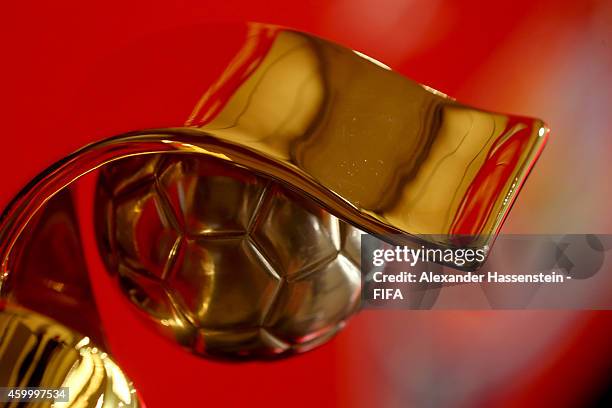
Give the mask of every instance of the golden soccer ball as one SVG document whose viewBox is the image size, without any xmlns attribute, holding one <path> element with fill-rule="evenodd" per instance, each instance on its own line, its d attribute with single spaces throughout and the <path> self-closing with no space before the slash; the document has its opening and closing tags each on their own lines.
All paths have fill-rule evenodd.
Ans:
<svg viewBox="0 0 612 408">
<path fill-rule="evenodd" d="M 292 191 L 285 185 L 217 159 L 191 154 L 172 154 L 168 153 L 127 158 L 103 167 L 97 185 L 96 230 L 105 265 L 118 277 L 121 288 L 131 301 L 171 337 L 195 353 L 203 356 L 261 358 L 287 355 L 316 347 L 332 337 L 358 308 L 360 296 L 360 231 L 333 216 L 312 200 Z"/>
</svg>

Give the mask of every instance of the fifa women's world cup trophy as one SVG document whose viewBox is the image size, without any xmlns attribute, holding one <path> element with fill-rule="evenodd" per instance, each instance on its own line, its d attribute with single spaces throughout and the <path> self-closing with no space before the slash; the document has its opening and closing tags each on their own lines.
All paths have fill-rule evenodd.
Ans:
<svg viewBox="0 0 612 408">
<path fill-rule="evenodd" d="M 218 58 L 224 64 L 217 70 L 204 67 L 215 59 L 212 39 L 210 53 L 205 52 L 206 41 L 190 31 L 174 33 L 149 55 L 140 51 L 109 72 L 105 91 L 119 101 L 117 115 L 126 133 L 88 145 L 50 167 L 25 188 L 4 211 L 0 233 L 3 308 L 0 324 L 5 333 L 0 350 L 0 373 L 14 386 L 68 387 L 81 405 L 94 406 L 98 400 L 135 406 L 140 403 L 132 385 L 110 357 L 100 308 L 93 295 L 101 290 L 120 292 L 126 314 L 135 312 L 162 335 L 199 357 L 236 360 L 280 358 L 317 347 L 332 337 L 360 307 L 360 235 L 364 232 L 444 247 L 456 245 L 450 238 L 434 241 L 426 234 L 466 234 L 486 242 L 494 237 L 545 142 L 548 131 L 541 121 L 486 112 L 463 105 L 443 94 L 408 80 L 367 56 L 307 34 L 267 25 L 251 24 L 233 33 L 242 45 Z M 121 84 L 135 84 L 144 69 L 161 83 L 131 90 Z M 201 57 L 177 59 L 173 46 L 199 48 Z M 159 100 L 149 97 L 154 86 L 160 86 Z M 99 369 L 83 374 L 92 360 Z M 184 102 L 193 105 L 190 111 L 181 110 Z M 158 125 L 162 115 L 163 128 L 144 130 Z M 113 284 L 100 290 L 104 279 Z M 201 72 L 215 73 L 200 79 Z"/>
</svg>

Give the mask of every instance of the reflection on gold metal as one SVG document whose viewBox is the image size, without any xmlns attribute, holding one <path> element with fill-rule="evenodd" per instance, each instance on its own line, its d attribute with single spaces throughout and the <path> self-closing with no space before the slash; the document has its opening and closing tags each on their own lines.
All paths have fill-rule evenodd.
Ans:
<svg viewBox="0 0 612 408">
<path fill-rule="evenodd" d="M 170 335 L 195 353 L 228 357 L 276 356 L 309 349 L 329 338 L 357 308 L 360 290 L 359 255 L 359 232 L 310 200 L 291 192 L 281 185 L 216 159 L 191 155 L 166 154 L 119 161 L 104 167 L 99 183 L 96 216 L 100 222 L 98 232 L 101 251 L 109 270 L 118 274 L 121 286 L 131 301 L 144 311 Z"/>
<path fill-rule="evenodd" d="M 413 235 L 432 234 L 468 234 L 488 237 L 496 232 L 516 193 L 512 186 L 521 183 L 544 141 L 539 135 L 545 127 L 540 121 L 488 113 L 459 104 L 441 94 L 412 82 L 346 49 L 300 33 L 284 31 L 279 33 L 256 70 L 239 84 L 220 109 L 218 100 L 207 94 L 203 97 L 217 102 L 213 105 L 200 102 L 198 106 L 218 110 L 211 120 L 207 110 L 200 111 L 201 122 L 190 120 L 202 130 L 219 138 L 251 149 L 275 162 L 276 170 L 267 173 L 280 178 L 286 169 L 302 178 L 295 184 L 326 203 L 326 198 L 305 184 L 310 180 L 345 202 L 350 208 L 339 209 L 337 203 L 328 203 L 348 220 L 374 233 L 397 232 Z M 232 79 L 222 78 L 227 88 Z M 351 217 L 355 211 L 360 217 Z"/>
<path fill-rule="evenodd" d="M 445 247 L 458 245 L 450 236 L 467 233 L 478 247 L 492 242 L 547 138 L 548 130 L 540 120 L 490 113 L 463 105 L 443 94 L 409 80 L 364 55 L 303 33 L 264 25 L 252 25 L 242 48 L 197 104 L 184 123 L 171 128 L 135 132 L 92 144 L 54 165 L 23 191 L 4 212 L 0 229 L 1 290 L 19 304 L 19 274 L 36 266 L 24 261 L 33 224 L 51 198 L 85 174 L 101 168 L 96 214 L 97 238 L 108 270 L 119 277 L 123 290 L 138 307 L 184 345 L 201 355 L 266 356 L 305 350 L 326 340 L 356 308 L 358 250 L 343 247 L 348 237 L 358 236 L 358 229 L 379 235 L 391 234 L 405 241 Z M 44 279 L 50 290 L 62 290 L 63 282 Z M 433 233 L 447 238 L 430 238 Z"/>
<path fill-rule="evenodd" d="M 28 404 L 33 406 L 76 407 L 106 407 L 111 408 L 140 406 L 138 397 L 131 383 L 109 356 L 91 343 L 89 339 L 62 325 L 39 314 L 22 309 L 6 308 L 0 311 L 0 385 L 8 387 L 31 387 L 50 388 L 69 387 L 69 402 L 39 402 Z M 16 407 L 23 403 L 16 402 L 8 403 L 7 407 Z"/>
</svg>

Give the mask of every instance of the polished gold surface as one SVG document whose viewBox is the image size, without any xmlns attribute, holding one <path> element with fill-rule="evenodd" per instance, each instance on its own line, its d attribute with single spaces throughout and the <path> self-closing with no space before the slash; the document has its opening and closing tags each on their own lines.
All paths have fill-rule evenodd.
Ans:
<svg viewBox="0 0 612 408">
<path fill-rule="evenodd" d="M 354 51 L 306 34 L 264 25 L 253 25 L 244 47 L 197 104 L 183 127 L 143 131 L 107 140 L 84 148 L 47 171 L 36 186 L 22 194 L 6 212 L 2 238 L 5 256 L 33 213 L 53 194 L 83 174 L 110 161 L 133 155 L 172 151 L 190 152 L 219 158 L 283 182 L 320 203 L 332 213 L 366 231 L 381 235 L 392 233 L 412 239 L 432 240 L 426 234 L 468 234 L 476 237 L 476 244 L 484 245 L 493 239 L 546 140 L 549 131 L 540 120 L 490 113 L 463 105 L 438 92 L 411 81 Z M 453 246 L 452 242 L 442 240 L 431 244 Z"/>
<path fill-rule="evenodd" d="M 336 332 L 357 308 L 360 290 L 358 230 L 343 222 L 308 199 L 294 193 L 279 184 L 213 158 L 194 155 L 165 154 L 125 159 L 103 167 L 98 185 L 96 220 L 106 220 L 98 224 L 98 241 L 108 269 L 118 275 L 123 292 L 165 333 L 196 354 L 221 357 L 264 357 L 284 355 L 309 349 L 323 342 Z M 132 171 L 135 167 L 144 169 L 137 174 Z"/>
<path fill-rule="evenodd" d="M 88 266 L 77 256 L 58 259 L 54 268 L 72 268 L 69 279 L 26 259 L 36 243 L 34 227 L 45 223 L 45 211 L 56 215 L 70 206 L 56 202 L 80 177 L 99 168 L 102 174 L 97 190 L 96 235 L 107 270 L 117 276 L 125 295 L 166 333 L 198 355 L 264 357 L 300 352 L 323 342 L 336 331 L 357 307 L 359 249 L 357 244 L 360 229 L 389 239 L 445 247 L 491 244 L 545 142 L 549 131 L 540 120 L 490 113 L 463 105 L 436 91 L 406 79 L 371 58 L 307 34 L 271 26 L 253 24 L 241 48 L 224 71 L 203 94 L 186 121 L 165 129 L 143 130 L 94 143 L 56 163 L 25 188 L 4 212 L 0 229 L 1 291 L 11 302 L 36 304 L 36 297 L 27 293 L 28 276 L 36 276 L 43 291 L 57 291 L 53 301 L 65 303 L 61 318 L 71 326 L 79 324 L 74 310 L 84 303 L 90 306 L 83 327 L 91 337 L 103 337 L 87 283 Z M 453 240 L 458 234 L 471 236 L 471 242 Z M 84 222 L 73 215 L 67 226 Z M 75 255 L 83 248 L 73 245 Z"/>
<path fill-rule="evenodd" d="M 339 209 L 342 216 L 372 232 L 396 232 L 414 235 L 431 234 L 466 234 L 489 236 L 496 232 L 534 157 L 542 145 L 547 131 L 541 121 L 489 113 L 462 105 L 436 92 L 408 80 L 353 51 L 301 33 L 280 31 L 255 70 L 226 98 L 220 101 L 208 93 L 199 104 L 187 123 L 216 137 L 248 148 L 276 162 L 276 172 L 268 167 L 265 171 L 278 178 L 287 169 L 304 179 L 298 184 L 324 202 L 328 199 L 312 191 L 304 182 L 308 179 L 342 200 L 352 208 Z M 222 78 L 216 88 L 231 86 L 232 78 Z M 209 115 L 212 108 L 218 110 L 214 116 Z M 360 217 L 352 217 L 355 210 Z"/>
<path fill-rule="evenodd" d="M 69 402 L 40 401 L 28 403 L 15 401 L 6 403 L 6 407 L 30 406 L 35 407 L 65 407 L 94 408 L 140 407 L 139 400 L 131 383 L 116 364 L 108 355 L 91 343 L 90 339 L 46 317 L 27 310 L 10 307 L 0 309 L 0 385 L 4 387 L 14 387 L 18 388 L 31 387 L 50 388 L 69 387 Z"/>
</svg>

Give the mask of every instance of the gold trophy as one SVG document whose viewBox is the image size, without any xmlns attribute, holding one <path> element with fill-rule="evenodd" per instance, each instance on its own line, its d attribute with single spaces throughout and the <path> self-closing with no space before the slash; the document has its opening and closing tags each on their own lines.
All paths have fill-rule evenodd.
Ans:
<svg viewBox="0 0 612 408">
<path fill-rule="evenodd" d="M 70 384 L 80 366 L 75 356 L 84 349 L 82 337 L 104 349 L 104 334 L 101 330 L 82 244 L 83 239 L 94 239 L 105 269 L 115 280 L 116 286 L 159 332 L 200 357 L 228 359 L 265 359 L 283 357 L 319 346 L 333 336 L 360 307 L 360 235 L 364 232 L 397 242 L 444 248 L 455 248 L 454 234 L 471 237 L 460 245 L 490 245 L 546 141 L 548 129 L 540 120 L 490 113 L 461 104 L 446 95 L 402 77 L 384 65 L 360 53 L 307 34 L 273 26 L 251 24 L 241 49 L 200 99 L 184 123 L 171 128 L 140 130 L 88 145 L 47 169 L 23 190 L 5 210 L 0 228 L 1 287 L 4 303 L 3 322 L 23 320 L 33 334 L 61 329 L 68 336 L 58 360 L 12 360 L 13 353 L 0 353 L 0 371 L 8 386 L 52 386 Z M 84 174 L 95 173 L 93 220 L 79 219 L 73 187 Z M 128 379 L 116 377 L 119 369 L 95 371 L 100 384 L 123 381 L 128 392 L 120 396 L 109 393 L 103 398 L 122 398 L 125 404 L 138 404 Z M 52 380 L 40 379 L 34 384 L 21 375 L 25 365 L 42 364 Z M 13 335 L 2 335 L 0 350 L 20 349 Z M 85 385 L 70 394 L 96 404 Z M 82 237 L 82 222 L 92 222 L 92 237 Z M 48 243 L 60 232 L 64 234 L 61 248 Z M 114 364 L 106 353 L 99 364 Z"/>
</svg>

